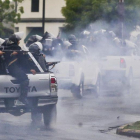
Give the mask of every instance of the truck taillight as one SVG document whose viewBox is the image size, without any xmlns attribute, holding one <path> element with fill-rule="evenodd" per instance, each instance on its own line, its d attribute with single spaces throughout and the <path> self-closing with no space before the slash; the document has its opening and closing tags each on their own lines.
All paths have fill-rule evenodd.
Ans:
<svg viewBox="0 0 140 140">
<path fill-rule="evenodd" d="M 120 58 L 120 68 L 126 68 L 126 63 L 124 58 Z"/>
<path fill-rule="evenodd" d="M 51 85 L 50 83 L 50 88 L 51 94 L 52 94 L 56 92 L 57 92 L 57 81 L 56 77 L 51 77 L 50 80 Z"/>
<path fill-rule="evenodd" d="M 51 84 L 55 84 L 56 83 L 56 79 L 55 78 L 51 78 Z"/>
<path fill-rule="evenodd" d="M 74 65 L 70 64 L 69 67 L 69 76 L 75 76 L 75 70 Z"/>
</svg>

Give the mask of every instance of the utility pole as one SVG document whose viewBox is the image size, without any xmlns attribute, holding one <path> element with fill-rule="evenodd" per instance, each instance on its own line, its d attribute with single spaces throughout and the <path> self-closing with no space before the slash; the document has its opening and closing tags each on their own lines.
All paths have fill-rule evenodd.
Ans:
<svg viewBox="0 0 140 140">
<path fill-rule="evenodd" d="M 18 7 L 17 1 L 15 1 L 15 11 L 17 14 L 17 5 Z"/>
<path fill-rule="evenodd" d="M 45 0 L 43 0 L 43 5 L 42 18 L 42 27 L 43 33 L 44 35 L 45 25 Z"/>
<path fill-rule="evenodd" d="M 120 18 L 121 30 L 121 34 L 122 42 L 123 44 L 124 36 L 124 17 L 125 13 L 124 6 L 124 0 L 119 0 L 118 7 L 118 11 Z"/>
</svg>

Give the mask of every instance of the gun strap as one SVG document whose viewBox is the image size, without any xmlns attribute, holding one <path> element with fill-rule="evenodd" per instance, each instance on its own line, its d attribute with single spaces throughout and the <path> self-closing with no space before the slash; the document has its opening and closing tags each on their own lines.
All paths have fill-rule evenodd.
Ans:
<svg viewBox="0 0 140 140">
<path fill-rule="evenodd" d="M 28 52 L 28 54 L 31 58 L 39 70 L 40 72 L 44 72 L 44 71 L 41 67 L 37 61 L 31 53 L 32 52 Z M 24 45 L 24 50 L 25 48 L 27 52 L 28 51 L 27 47 Z"/>
<path fill-rule="evenodd" d="M 9 67 L 11 65 L 18 60 L 17 58 L 15 59 L 8 64 Z"/>
</svg>

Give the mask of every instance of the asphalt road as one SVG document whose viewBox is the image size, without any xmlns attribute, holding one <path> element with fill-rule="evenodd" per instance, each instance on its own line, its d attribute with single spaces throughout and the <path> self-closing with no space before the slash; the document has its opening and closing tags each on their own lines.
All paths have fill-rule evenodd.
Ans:
<svg viewBox="0 0 140 140">
<path fill-rule="evenodd" d="M 123 92 L 125 93 L 117 92 L 102 92 L 98 98 L 94 94 L 90 94 L 86 95 L 83 99 L 77 100 L 79 99 L 74 99 L 69 91 L 59 90 L 59 99 L 57 107 L 58 116 L 57 117 L 57 121 L 56 125 L 55 125 L 50 128 L 45 128 L 43 123 L 36 125 L 31 123 L 30 114 L 26 114 L 20 117 L 15 117 L 9 114 L 0 114 L 0 140 L 119 140 L 133 140 L 137 138 L 129 138 L 124 136 L 116 135 L 116 127 L 128 123 L 134 122 L 140 120 L 140 99 L 139 101 L 140 96 L 139 81 L 134 84 L 133 92 L 131 93 Z"/>
</svg>

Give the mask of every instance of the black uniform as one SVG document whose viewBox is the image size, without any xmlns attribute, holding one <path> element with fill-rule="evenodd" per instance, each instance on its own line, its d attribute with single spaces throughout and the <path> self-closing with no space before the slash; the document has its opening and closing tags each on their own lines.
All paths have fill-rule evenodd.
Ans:
<svg viewBox="0 0 140 140">
<path fill-rule="evenodd" d="M 82 51 L 81 50 L 81 48 L 79 46 L 76 38 L 75 35 L 70 35 L 68 39 L 69 41 L 72 45 L 68 47 L 68 49 L 69 51 L 74 50 Z"/>
<path fill-rule="evenodd" d="M 37 55 L 34 54 L 33 55 L 40 65 L 42 69 L 46 72 L 48 71 L 47 63 L 44 56 L 42 55 L 44 54 L 37 54 L 39 55 L 35 54 Z"/>
<path fill-rule="evenodd" d="M 43 54 L 40 53 L 40 49 L 37 44 L 33 43 L 35 44 L 30 45 L 29 47 L 29 51 L 34 52 L 32 54 L 38 62 L 42 68 L 45 72 L 49 70 L 48 69 L 46 65 L 47 65 L 45 58 L 43 55 Z M 37 72 L 38 70 L 38 69 L 35 65 L 34 68 Z M 31 58 L 30 61 L 32 63 L 33 63 Z"/>
<path fill-rule="evenodd" d="M 24 71 L 22 67 L 22 59 L 24 58 L 23 53 L 19 52 L 18 53 L 17 55 L 12 55 L 12 52 L 5 52 L 4 56 L 6 65 L 7 65 L 8 70 L 10 75 L 14 77 L 19 81 L 20 87 L 20 95 L 19 100 L 26 104 L 28 103 L 26 102 L 28 102 L 26 98 L 28 93 L 29 80 L 28 77 Z M 10 45 L 9 44 L 9 49 L 15 51 L 13 50 L 17 51 L 15 50 L 21 50 L 21 48 L 16 44 L 18 43 L 14 43 Z M 24 60 L 24 63 L 27 62 L 25 58 Z"/>
</svg>

